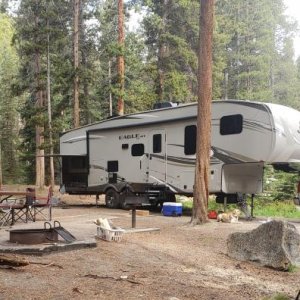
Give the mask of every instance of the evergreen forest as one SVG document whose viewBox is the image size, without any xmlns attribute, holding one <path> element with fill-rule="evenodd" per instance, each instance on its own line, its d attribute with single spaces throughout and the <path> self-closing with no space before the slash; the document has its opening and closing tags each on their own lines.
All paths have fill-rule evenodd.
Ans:
<svg viewBox="0 0 300 300">
<path fill-rule="evenodd" d="M 55 156 L 59 151 L 59 134 L 65 131 L 119 114 L 119 100 L 123 100 L 124 114 L 151 109 L 156 102 L 170 101 L 184 103 L 197 101 L 197 53 L 199 46 L 199 0 L 129 0 L 122 3 L 122 17 L 120 13 L 120 0 L 0 0 L 0 111 L 1 181 L 5 184 L 15 183 L 43 185 L 51 184 L 51 157 L 54 157 L 55 181 L 59 184 L 59 160 Z M 283 0 L 263 0 L 257 1 L 235 0 L 216 0 L 213 45 L 213 99 L 236 99 L 280 103 L 300 110 L 300 58 L 295 58 L 293 40 L 298 25 L 287 17 Z M 120 16 L 124 21 L 124 37 L 120 41 Z M 120 56 L 123 60 L 124 74 L 120 75 Z M 77 93 L 77 111 L 73 109 Z"/>
</svg>

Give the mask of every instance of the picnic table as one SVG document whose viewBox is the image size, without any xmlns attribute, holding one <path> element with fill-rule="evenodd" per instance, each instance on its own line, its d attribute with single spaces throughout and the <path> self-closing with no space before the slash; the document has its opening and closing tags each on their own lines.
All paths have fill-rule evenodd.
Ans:
<svg viewBox="0 0 300 300">
<path fill-rule="evenodd" d="M 0 190 L 0 203 L 3 203 L 4 201 L 15 200 L 26 200 L 26 196 L 30 196 L 34 197 L 35 196 L 35 192 L 33 191 L 14 191 Z"/>
</svg>

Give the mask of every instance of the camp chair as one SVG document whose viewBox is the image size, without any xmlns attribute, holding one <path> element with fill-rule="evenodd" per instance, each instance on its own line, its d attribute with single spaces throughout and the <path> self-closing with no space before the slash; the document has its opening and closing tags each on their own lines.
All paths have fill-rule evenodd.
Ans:
<svg viewBox="0 0 300 300">
<path fill-rule="evenodd" d="M 34 213 L 33 206 L 35 198 L 35 189 L 33 188 L 26 188 L 26 192 L 29 193 L 26 195 L 25 202 L 23 205 L 21 204 L 13 206 L 13 222 L 20 220 L 26 223 L 29 221 L 34 221 Z"/>
<path fill-rule="evenodd" d="M 36 217 L 38 214 L 42 216 L 43 219 L 51 221 L 52 217 L 52 205 L 51 200 L 53 195 L 53 191 L 51 186 L 50 185 L 48 192 L 48 196 L 46 197 L 35 197 L 35 199 L 33 203 L 33 221 L 36 221 Z"/>
<path fill-rule="evenodd" d="M 11 208 L 9 207 L 7 208 L 0 208 L 0 228 L 4 226 L 12 225 L 11 224 Z"/>
<path fill-rule="evenodd" d="M 21 221 L 26 223 L 30 220 L 33 220 L 33 214 L 32 207 L 33 199 L 27 198 L 27 195 L 24 203 L 19 203 L 18 204 L 17 199 L 13 201 L 9 200 L 3 201 L 0 205 L 1 214 L 0 219 L 0 226 L 9 225 L 13 225 L 16 221 L 21 220 Z"/>
</svg>

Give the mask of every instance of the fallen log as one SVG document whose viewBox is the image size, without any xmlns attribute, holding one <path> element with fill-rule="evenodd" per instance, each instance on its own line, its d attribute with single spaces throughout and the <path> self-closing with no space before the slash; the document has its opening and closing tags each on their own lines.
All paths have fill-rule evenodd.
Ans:
<svg viewBox="0 0 300 300">
<path fill-rule="evenodd" d="M 26 266 L 30 264 L 26 259 L 20 257 L 14 256 L 13 257 L 9 256 L 0 255 L 0 265 L 3 266 L 19 267 Z"/>
<path fill-rule="evenodd" d="M 108 276 L 102 276 L 94 274 L 87 274 L 82 277 L 86 277 L 96 279 L 112 279 L 118 281 L 125 281 L 135 284 L 142 284 L 142 283 L 133 279 L 128 278 L 127 276 L 123 277 L 122 276 L 118 277 Z"/>
<path fill-rule="evenodd" d="M 60 269 L 63 269 L 63 266 L 56 264 L 52 262 L 38 262 L 30 261 L 29 264 L 33 264 L 42 265 L 46 267 L 50 267 L 51 266 L 56 267 Z"/>
</svg>

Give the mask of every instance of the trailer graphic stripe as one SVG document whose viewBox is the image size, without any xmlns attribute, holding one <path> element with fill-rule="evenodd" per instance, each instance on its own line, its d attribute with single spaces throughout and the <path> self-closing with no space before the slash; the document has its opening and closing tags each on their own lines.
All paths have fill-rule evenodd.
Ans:
<svg viewBox="0 0 300 300">
<path fill-rule="evenodd" d="M 210 159 L 210 163 L 213 165 L 221 163 L 221 162 L 230 164 L 232 163 L 251 162 L 255 162 L 255 160 L 248 157 L 243 156 L 233 152 L 223 150 L 223 149 L 215 147 L 212 147 L 213 155 Z M 185 165 L 195 165 L 196 159 L 197 158 L 185 158 L 173 156 L 168 156 L 166 157 L 162 155 L 152 154 L 147 154 L 147 156 L 151 155 L 151 157 L 159 159 L 163 161 L 167 159 L 168 163 L 170 162 L 177 163 Z"/>
</svg>

